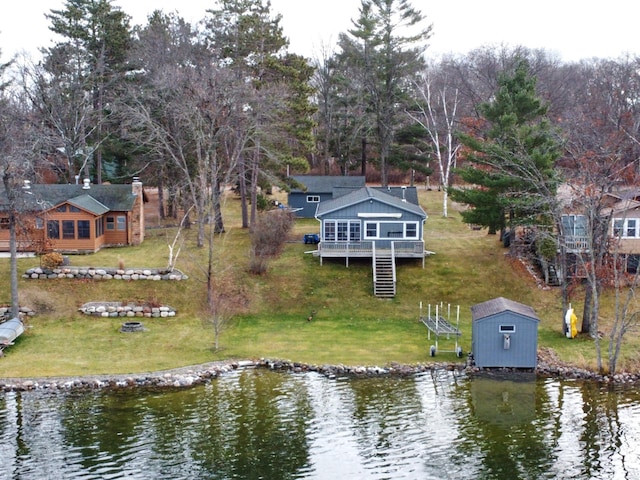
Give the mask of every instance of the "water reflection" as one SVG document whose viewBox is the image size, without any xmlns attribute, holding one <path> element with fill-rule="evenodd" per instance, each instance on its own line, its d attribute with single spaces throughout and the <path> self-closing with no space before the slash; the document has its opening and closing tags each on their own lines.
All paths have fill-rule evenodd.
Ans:
<svg viewBox="0 0 640 480">
<path fill-rule="evenodd" d="M 210 384 L 187 390 L 162 392 L 128 391 L 82 393 L 58 392 L 0 393 L 0 478 L 99 478 L 314 479 L 477 478 L 492 479 L 537 478 L 614 479 L 640 478 L 639 460 L 634 449 L 640 439 L 640 399 L 636 390 L 609 390 L 596 384 L 515 377 L 468 377 L 452 372 L 441 371 L 402 378 L 343 379 L 331 380 L 316 374 L 287 374 L 261 370 L 245 370 L 217 379 Z"/>
</svg>

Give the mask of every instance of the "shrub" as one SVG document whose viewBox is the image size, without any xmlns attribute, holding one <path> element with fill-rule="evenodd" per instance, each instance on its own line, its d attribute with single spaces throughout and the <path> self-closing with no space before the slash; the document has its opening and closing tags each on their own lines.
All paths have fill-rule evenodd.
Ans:
<svg viewBox="0 0 640 480">
<path fill-rule="evenodd" d="M 278 255 L 287 239 L 288 234 L 293 226 L 294 222 L 293 214 L 282 209 L 276 209 L 260 214 L 255 224 L 251 233 L 251 240 L 252 248 L 249 269 L 252 273 L 261 274 L 267 270 L 266 258 Z"/>
<path fill-rule="evenodd" d="M 63 257 L 60 253 L 54 252 L 49 253 L 45 254 L 41 257 L 41 266 L 44 268 L 55 268 L 62 265 L 65 262 Z"/>
</svg>

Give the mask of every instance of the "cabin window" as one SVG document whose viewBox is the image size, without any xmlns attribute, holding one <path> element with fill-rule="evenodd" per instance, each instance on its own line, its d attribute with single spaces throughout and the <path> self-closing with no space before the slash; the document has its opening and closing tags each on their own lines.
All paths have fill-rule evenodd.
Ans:
<svg viewBox="0 0 640 480">
<path fill-rule="evenodd" d="M 575 236 L 586 236 L 586 217 L 583 215 L 562 215 L 562 224 L 565 235 L 574 237 Z"/>
<path fill-rule="evenodd" d="M 122 231 L 126 230 L 126 217 L 124 216 L 117 216 L 117 230 Z"/>
<path fill-rule="evenodd" d="M 97 238 L 103 235 L 103 222 L 102 218 L 97 218 L 99 219 L 95 219 L 95 226 L 96 238 Z"/>
<path fill-rule="evenodd" d="M 1 230 L 5 230 L 9 229 L 10 226 L 10 222 L 8 217 L 3 217 L 1 218 L 0 219 L 0 228 Z"/>
<path fill-rule="evenodd" d="M 406 224 L 405 225 L 405 238 L 415 239 L 418 238 L 418 230 L 417 223 L 408 223 Z"/>
<path fill-rule="evenodd" d="M 324 241 L 334 241 L 345 242 L 349 241 L 353 242 L 357 242 L 361 241 L 361 228 L 360 221 L 338 221 L 330 220 L 324 222 Z"/>
<path fill-rule="evenodd" d="M 78 207 L 71 205 L 69 207 L 69 211 L 75 213 L 77 213 L 81 211 Z"/>
<path fill-rule="evenodd" d="M 353 242 L 359 242 L 361 239 L 361 227 L 360 222 L 351 222 L 349 226 L 349 240 Z"/>
<path fill-rule="evenodd" d="M 336 226 L 335 222 L 325 222 L 324 227 L 324 240 L 327 241 L 335 241 L 336 239 Z"/>
<path fill-rule="evenodd" d="M 107 216 L 109 217 L 106 217 L 106 230 L 109 231 L 115 230 L 115 217 L 111 216 Z"/>
<path fill-rule="evenodd" d="M 378 236 L 378 224 L 374 222 L 366 222 L 365 225 L 365 238 L 377 238 Z"/>
<path fill-rule="evenodd" d="M 514 333 L 515 331 L 515 325 L 499 325 L 499 332 L 502 333 Z"/>
<path fill-rule="evenodd" d="M 56 208 L 55 211 L 58 212 L 67 212 L 67 205 L 65 204 L 66 205 L 61 205 Z"/>
<path fill-rule="evenodd" d="M 619 218 L 615 218 L 613 224 L 613 232 L 614 236 L 618 237 L 627 238 L 636 238 L 640 237 L 639 228 L 638 228 L 640 223 L 637 218 L 629 218 L 625 219 Z"/>
<path fill-rule="evenodd" d="M 78 220 L 77 223 L 78 239 L 89 239 L 90 237 L 90 221 L 88 220 Z"/>
<path fill-rule="evenodd" d="M 348 239 L 348 222 L 338 222 L 337 225 L 337 240 L 340 241 L 347 241 Z"/>
<path fill-rule="evenodd" d="M 626 262 L 626 269 L 627 273 L 634 274 L 636 274 L 640 265 L 640 255 L 636 254 L 629 254 L 631 255 L 627 255 Z"/>
<path fill-rule="evenodd" d="M 59 239 L 60 237 L 60 230 L 59 221 L 57 220 L 48 220 L 47 223 L 47 234 L 48 238 L 53 239 Z"/>
<path fill-rule="evenodd" d="M 308 195 L 307 198 L 307 203 L 319 203 L 320 201 L 320 197 L 317 195 Z"/>
<path fill-rule="evenodd" d="M 71 220 L 63 220 L 62 223 L 62 227 L 63 239 L 75 239 L 75 221 Z"/>
</svg>

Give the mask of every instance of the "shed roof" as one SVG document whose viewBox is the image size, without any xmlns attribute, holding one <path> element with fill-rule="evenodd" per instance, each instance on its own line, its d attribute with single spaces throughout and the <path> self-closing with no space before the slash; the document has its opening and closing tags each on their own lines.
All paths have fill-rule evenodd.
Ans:
<svg viewBox="0 0 640 480">
<path fill-rule="evenodd" d="M 503 297 L 500 297 L 471 306 L 472 317 L 472 321 L 479 320 L 506 311 L 510 311 L 533 319 L 539 322 L 539 319 L 533 308 L 518 302 Z"/>
<path fill-rule="evenodd" d="M 307 190 L 304 190 L 293 188 L 292 191 L 297 192 L 303 191 L 317 193 L 333 193 L 334 188 L 345 189 L 345 188 L 352 189 L 362 188 L 366 185 L 364 176 L 324 176 L 302 175 L 292 176 L 295 181 L 305 186 Z"/>
<path fill-rule="evenodd" d="M 316 217 L 320 217 L 344 208 L 371 200 L 375 200 L 381 203 L 394 207 L 398 209 L 416 214 L 424 218 L 428 218 L 426 214 L 420 206 L 403 200 L 384 191 L 371 187 L 365 187 L 334 199 L 325 201 L 320 203 L 317 208 Z"/>
</svg>

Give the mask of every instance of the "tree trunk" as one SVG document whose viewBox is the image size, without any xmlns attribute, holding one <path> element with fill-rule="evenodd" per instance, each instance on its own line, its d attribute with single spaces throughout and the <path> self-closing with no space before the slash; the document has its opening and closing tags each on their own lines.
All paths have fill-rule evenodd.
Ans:
<svg viewBox="0 0 640 480">
<path fill-rule="evenodd" d="M 244 159 L 244 154 L 241 154 L 238 161 L 238 187 L 240 196 L 241 206 L 242 228 L 249 228 L 248 211 L 247 202 L 246 179 L 246 165 Z"/>
<path fill-rule="evenodd" d="M 361 141 L 361 146 L 362 150 L 361 153 L 361 175 L 366 178 L 366 174 L 367 156 L 366 154 L 367 142 L 366 138 L 363 137 Z"/>
</svg>

